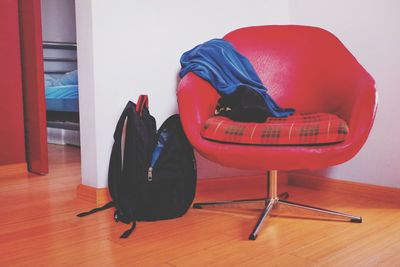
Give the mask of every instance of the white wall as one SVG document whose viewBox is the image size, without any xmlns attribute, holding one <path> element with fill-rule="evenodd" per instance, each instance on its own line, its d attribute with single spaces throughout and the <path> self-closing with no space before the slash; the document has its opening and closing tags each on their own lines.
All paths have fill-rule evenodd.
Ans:
<svg viewBox="0 0 400 267">
<path fill-rule="evenodd" d="M 136 100 L 139 94 L 144 93 L 149 95 L 151 111 L 155 116 L 159 125 L 166 118 L 177 111 L 175 91 L 177 84 L 177 74 L 179 70 L 179 58 L 182 53 L 200 43 L 216 37 L 220 37 L 232 30 L 240 27 L 263 24 L 287 24 L 289 10 L 288 1 L 260 0 L 215 0 L 192 1 L 172 0 L 168 1 L 154 0 L 144 1 L 120 0 L 116 1 L 98 0 L 81 0 L 76 2 L 78 56 L 79 60 L 81 128 L 82 168 L 82 184 L 98 187 L 106 187 L 109 156 L 112 144 L 112 136 L 117 119 L 128 100 Z M 227 172 L 232 173 L 234 171 L 208 164 L 202 159 L 199 177 L 220 176 Z"/>
<path fill-rule="evenodd" d="M 355 158 L 344 164 L 324 170 L 315 172 L 329 177 L 354 181 L 400 188 L 400 139 L 399 106 L 400 92 L 399 88 L 400 82 L 400 1 L 394 0 L 377 1 L 373 0 L 326 0 L 322 1 L 316 0 L 290 0 L 290 23 L 318 26 L 327 29 L 336 35 L 355 56 L 364 67 L 369 71 L 376 81 L 376 86 L 378 93 L 378 111 L 372 131 L 366 144 Z"/>
<path fill-rule="evenodd" d="M 80 131 L 82 184 L 98 188 L 105 187 L 104 172 L 101 177 L 98 173 L 98 165 L 109 165 L 104 161 L 100 163 L 99 154 L 97 150 L 98 144 L 97 132 L 98 130 L 96 126 L 99 119 L 96 114 L 97 99 L 94 71 L 95 64 L 93 48 L 94 44 L 94 27 L 92 21 L 92 5 L 91 1 L 81 0 L 76 2 L 76 25 L 78 64 L 79 88 Z M 111 140 L 107 140 L 103 146 L 108 148 Z M 103 108 L 108 109 L 109 105 Z"/>
<path fill-rule="evenodd" d="M 179 58 L 182 53 L 199 43 L 215 37 L 221 37 L 229 31 L 244 26 L 266 24 L 303 24 L 319 26 L 329 30 L 339 37 L 373 76 L 376 80 L 379 94 L 379 109 L 371 135 L 363 149 L 353 160 L 339 166 L 315 172 L 336 178 L 395 187 L 400 187 L 399 173 L 400 125 L 396 121 L 400 79 L 398 73 L 400 61 L 399 50 L 400 45 L 399 18 L 396 13 L 400 8 L 397 0 L 378 1 L 372 0 L 301 0 L 291 0 L 279 1 L 270 0 L 170 1 L 152 0 L 146 1 L 118 0 L 111 3 L 106 0 L 78 0 L 76 4 L 78 53 L 79 57 L 82 163 L 83 184 L 99 187 L 105 187 L 107 183 L 107 172 L 113 132 L 116 121 L 127 100 L 136 100 L 139 94 L 144 93 L 149 94 L 151 111 L 155 116 L 159 124 L 168 116 L 177 111 L 175 92 L 179 67 Z M 214 177 L 248 173 L 220 167 L 199 158 L 199 177 Z"/>
<path fill-rule="evenodd" d="M 75 0 L 41 0 L 42 28 L 43 41 L 73 42 L 77 41 L 76 40 L 75 9 Z"/>
</svg>

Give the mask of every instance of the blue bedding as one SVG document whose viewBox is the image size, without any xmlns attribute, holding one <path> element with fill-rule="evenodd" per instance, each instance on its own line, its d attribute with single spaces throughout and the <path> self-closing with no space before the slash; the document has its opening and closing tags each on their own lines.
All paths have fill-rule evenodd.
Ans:
<svg viewBox="0 0 400 267">
<path fill-rule="evenodd" d="M 79 97 L 78 90 L 78 75 L 76 70 L 74 70 L 65 74 L 59 78 L 55 78 L 50 75 L 45 75 L 45 81 L 46 87 L 45 86 L 46 109 L 48 111 L 76 112 L 79 112 L 78 97 Z"/>
<path fill-rule="evenodd" d="M 46 111 L 54 111 L 75 112 L 79 112 L 78 95 L 78 85 L 63 85 L 61 86 L 49 86 L 45 88 L 46 104 Z"/>
</svg>

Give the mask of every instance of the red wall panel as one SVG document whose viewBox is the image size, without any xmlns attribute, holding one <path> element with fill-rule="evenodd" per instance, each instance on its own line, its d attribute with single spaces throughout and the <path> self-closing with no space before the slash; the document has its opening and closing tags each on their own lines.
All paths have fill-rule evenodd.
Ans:
<svg viewBox="0 0 400 267">
<path fill-rule="evenodd" d="M 26 157 L 28 164 L 29 171 L 40 174 L 44 174 L 48 173 L 48 152 L 47 141 L 46 118 L 46 106 L 45 101 L 43 59 L 42 39 L 41 16 L 41 9 L 40 0 L 19 0 L 19 7 L 20 34 L 21 42 L 21 53 L 24 107 L 25 127 Z"/>
<path fill-rule="evenodd" d="M 23 113 L 23 105 L 21 77 L 19 27 L 18 6 L 18 1 L 0 1 L 0 93 L 0 165 L 25 162 L 24 122 Z"/>
</svg>

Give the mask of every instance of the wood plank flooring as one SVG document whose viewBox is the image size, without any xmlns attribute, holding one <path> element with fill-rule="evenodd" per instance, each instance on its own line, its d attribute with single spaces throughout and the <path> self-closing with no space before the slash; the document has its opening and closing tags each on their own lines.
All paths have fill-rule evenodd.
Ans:
<svg viewBox="0 0 400 267">
<path fill-rule="evenodd" d="M 192 209 L 182 218 L 167 221 L 153 222 L 139 222 L 136 230 L 129 239 L 120 239 L 119 235 L 129 226 L 113 223 L 111 210 L 98 213 L 85 218 L 77 218 L 75 214 L 92 208 L 93 204 L 76 198 L 76 188 L 80 181 L 80 153 L 78 148 L 49 145 L 50 174 L 46 176 L 11 174 L 3 173 L 0 178 L 0 266 L 400 266 L 400 203 L 387 203 L 362 196 L 319 191 L 289 186 L 280 189 L 290 191 L 290 200 L 363 216 L 364 222 L 359 224 L 330 220 L 326 218 L 281 208 L 273 212 L 285 215 L 268 218 L 256 241 L 248 241 L 247 238 L 257 219 L 263 204 L 237 205 L 230 208 L 209 208 L 201 210 Z M 229 187 L 225 190 L 202 191 L 200 182 L 198 200 L 228 199 L 232 197 L 253 197 L 252 193 L 260 191 L 257 187 L 252 188 Z"/>
</svg>

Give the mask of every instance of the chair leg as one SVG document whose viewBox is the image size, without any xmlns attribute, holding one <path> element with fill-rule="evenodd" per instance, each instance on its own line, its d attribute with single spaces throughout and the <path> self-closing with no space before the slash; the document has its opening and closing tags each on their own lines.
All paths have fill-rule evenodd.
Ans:
<svg viewBox="0 0 400 267">
<path fill-rule="evenodd" d="M 288 206 L 312 211 L 336 216 L 344 218 L 350 219 L 350 222 L 358 223 L 362 223 L 362 217 L 350 215 L 350 214 L 343 213 L 330 210 L 311 206 L 292 202 L 291 202 L 279 199 L 281 200 L 278 200 L 278 204 L 280 204 Z"/>
<path fill-rule="evenodd" d="M 263 201 L 265 202 L 265 206 L 252 232 L 249 237 L 250 240 L 255 240 L 263 224 L 267 217 L 270 213 L 272 209 L 280 205 L 284 205 L 293 207 L 331 215 L 340 216 L 338 217 L 346 218 L 350 220 L 350 222 L 359 223 L 363 222 L 361 217 L 360 217 L 338 212 L 306 205 L 296 203 L 287 201 L 285 200 L 290 196 L 287 192 L 277 195 L 277 170 L 272 170 L 267 173 L 267 178 L 268 186 L 267 197 L 265 198 L 245 199 L 224 201 L 206 202 L 197 203 L 193 204 L 193 208 L 201 209 L 205 206 L 218 205 L 223 205 L 241 203 L 247 203 Z"/>
<path fill-rule="evenodd" d="M 249 237 L 249 240 L 255 240 L 257 237 L 258 233 L 260 230 L 265 220 L 269 214 L 271 210 L 274 206 L 277 203 L 275 199 L 270 199 L 266 207 L 260 216 L 258 221 L 255 226 L 252 232 Z"/>
<path fill-rule="evenodd" d="M 196 209 L 202 209 L 204 205 L 205 206 L 220 205 L 225 205 L 241 203 L 250 203 L 255 202 L 266 201 L 270 198 L 257 198 L 253 199 L 248 199 L 232 200 L 222 201 L 206 202 L 194 203 L 192 207 Z M 286 200 L 289 196 L 288 192 L 285 192 L 278 195 L 279 199 Z M 267 202 L 266 205 L 267 207 Z"/>
<path fill-rule="evenodd" d="M 257 198 L 255 199 L 249 199 L 231 200 L 224 201 L 206 202 L 194 203 L 192 208 L 201 209 L 203 208 L 203 206 L 222 205 L 234 204 L 241 203 L 249 203 L 254 202 L 267 201 L 267 198 Z"/>
</svg>

